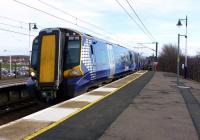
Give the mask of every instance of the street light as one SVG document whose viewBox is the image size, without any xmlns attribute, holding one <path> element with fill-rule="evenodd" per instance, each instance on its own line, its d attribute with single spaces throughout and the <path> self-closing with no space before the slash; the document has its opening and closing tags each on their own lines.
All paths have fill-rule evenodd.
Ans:
<svg viewBox="0 0 200 140">
<path fill-rule="evenodd" d="M 30 36 L 32 24 L 33 26 L 32 30 L 33 28 L 34 30 L 38 29 L 36 23 L 29 23 L 29 54 L 30 52 L 29 57 L 29 65 L 28 63 L 29 67 L 29 71 L 30 71 L 31 59 L 31 45 Z"/>
<path fill-rule="evenodd" d="M 2 70 L 1 72 L 2 67 L 2 63 L 3 61 L 4 60 L 0 59 L 0 80 L 2 76 Z"/>
<path fill-rule="evenodd" d="M 187 28 L 188 20 L 187 15 L 185 19 L 179 19 L 177 25 L 179 27 L 183 26 L 182 25 L 181 21 L 185 21 L 186 30 L 185 37 L 186 41 L 185 39 L 185 58 L 184 71 L 184 78 L 187 78 Z"/>
<path fill-rule="evenodd" d="M 30 38 L 31 28 L 34 29 L 34 30 L 38 29 L 36 23 L 29 23 L 29 45 L 30 55 L 29 53 L 30 57 L 29 55 L 30 59 L 30 63 L 31 61 L 31 43 Z M 32 27 L 33 24 L 33 28 Z"/>
<path fill-rule="evenodd" d="M 177 55 L 177 85 L 179 86 L 180 85 L 179 80 L 179 68 L 180 56 L 180 52 L 179 54 L 180 50 L 180 36 L 184 36 L 186 38 L 188 37 L 186 35 L 182 35 L 178 34 L 178 42 Z"/>
</svg>

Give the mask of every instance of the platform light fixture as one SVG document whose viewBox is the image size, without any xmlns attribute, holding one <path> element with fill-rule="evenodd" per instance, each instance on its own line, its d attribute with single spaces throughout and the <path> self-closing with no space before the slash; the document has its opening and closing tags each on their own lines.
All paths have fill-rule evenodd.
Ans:
<svg viewBox="0 0 200 140">
<path fill-rule="evenodd" d="M 177 86 L 181 85 L 180 84 L 179 79 L 179 71 L 180 57 L 180 37 L 183 36 L 186 38 L 188 37 L 186 35 L 182 35 L 178 34 L 178 42 L 177 55 Z"/>
<path fill-rule="evenodd" d="M 30 38 L 31 34 L 30 36 L 31 30 L 31 29 L 35 30 L 39 29 L 38 28 L 36 23 L 28 23 L 29 27 L 29 71 L 30 71 L 31 57 L 31 42 Z M 33 29 L 32 27 L 33 25 Z"/>
<path fill-rule="evenodd" d="M 29 50 L 31 48 L 30 45 L 31 47 L 30 40 L 30 35 L 31 29 L 35 30 L 39 29 L 38 28 L 36 23 L 29 23 Z M 33 29 L 32 27 L 33 25 Z"/>
<path fill-rule="evenodd" d="M 178 27 L 182 26 L 181 20 L 179 18 L 177 25 Z"/>
<path fill-rule="evenodd" d="M 186 32 L 185 33 L 185 58 L 184 71 L 184 78 L 187 78 L 187 29 L 188 21 L 188 17 L 186 16 L 187 17 L 183 19 L 179 19 L 177 24 L 175 25 L 179 27 L 183 26 L 181 22 L 181 21 L 185 21 Z"/>
</svg>

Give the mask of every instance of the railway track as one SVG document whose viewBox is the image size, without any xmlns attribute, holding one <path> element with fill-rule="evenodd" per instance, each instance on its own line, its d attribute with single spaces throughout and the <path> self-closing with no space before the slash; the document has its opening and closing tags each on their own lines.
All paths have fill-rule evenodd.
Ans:
<svg viewBox="0 0 200 140">
<path fill-rule="evenodd" d="M 13 121 L 21 118 L 36 112 L 46 108 L 50 106 L 50 105 L 45 104 L 40 102 L 36 99 L 33 97 L 25 99 L 22 102 L 22 100 L 12 103 L 5 105 L 0 106 L 0 125 L 2 125 Z"/>
<path fill-rule="evenodd" d="M 26 79 L 24 78 L 19 78 L 21 79 L 16 79 L 0 80 L 0 125 L 10 122 L 25 116 L 35 112 L 41 109 L 43 109 L 45 108 L 44 104 L 43 106 L 36 100 L 34 96 L 30 94 L 26 88 L 25 83 Z M 24 81 L 24 85 L 19 83 L 23 83 Z"/>
<path fill-rule="evenodd" d="M 37 103 L 35 99 L 36 98 L 31 97 L 33 98 L 29 98 L 14 102 L 10 103 L 11 104 L 1 105 L 0 108 L 0 115 L 1 115 L 14 111 L 28 107 L 32 106 L 37 105 Z"/>
</svg>

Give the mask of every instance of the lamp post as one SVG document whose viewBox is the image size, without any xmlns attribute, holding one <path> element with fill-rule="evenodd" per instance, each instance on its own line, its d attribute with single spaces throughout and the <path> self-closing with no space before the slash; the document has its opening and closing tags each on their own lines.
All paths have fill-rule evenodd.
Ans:
<svg viewBox="0 0 200 140">
<path fill-rule="evenodd" d="M 12 56 L 10 54 L 10 76 L 12 72 Z"/>
<path fill-rule="evenodd" d="M 0 81 L 2 76 L 2 70 L 1 72 L 2 67 L 2 63 L 3 61 L 4 60 L 0 59 Z"/>
<path fill-rule="evenodd" d="M 34 30 L 38 29 L 36 23 L 29 23 L 29 65 L 28 63 L 29 70 L 29 74 L 30 72 L 31 58 L 31 43 L 30 38 L 31 28 L 33 24 L 33 28 L 31 29 L 36 29 Z"/>
<path fill-rule="evenodd" d="M 180 64 L 179 65 L 180 61 L 180 36 L 184 36 L 186 38 L 188 37 L 186 35 L 182 35 L 178 34 L 178 42 L 177 55 L 177 85 L 179 86 L 180 85 L 179 80 L 179 66 Z"/>
<path fill-rule="evenodd" d="M 184 77 L 186 80 L 187 76 L 187 30 L 188 20 L 187 15 L 185 19 L 179 19 L 177 25 L 179 27 L 183 26 L 182 25 L 181 21 L 185 21 L 186 30 L 185 35 L 186 40 L 185 41 L 185 58 L 184 71 Z"/>
<path fill-rule="evenodd" d="M 31 43 L 30 38 L 31 34 L 30 36 L 31 30 L 31 29 L 36 29 L 34 30 L 38 29 L 36 23 L 29 23 L 29 50 L 30 52 L 29 56 L 30 58 L 29 59 L 31 63 Z M 33 28 L 32 27 L 33 24 Z"/>
</svg>

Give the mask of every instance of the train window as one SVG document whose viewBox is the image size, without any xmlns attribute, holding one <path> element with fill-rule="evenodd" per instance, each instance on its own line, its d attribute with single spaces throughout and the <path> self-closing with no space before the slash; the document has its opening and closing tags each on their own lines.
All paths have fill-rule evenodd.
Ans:
<svg viewBox="0 0 200 140">
<path fill-rule="evenodd" d="M 66 42 L 65 51 L 65 69 L 70 68 L 71 68 L 80 64 L 80 40 L 78 40 L 72 39 L 74 40 L 69 40 Z"/>
<path fill-rule="evenodd" d="M 99 49 L 95 51 L 99 52 L 95 54 L 97 56 L 95 57 L 99 59 L 96 59 L 96 64 L 99 66 L 105 66 L 107 64 L 108 60 L 107 52 L 103 49 L 101 48 L 97 48 Z"/>
<path fill-rule="evenodd" d="M 31 66 L 33 69 L 37 69 L 38 59 L 38 51 L 39 47 L 38 49 L 39 46 L 37 37 L 33 42 L 32 50 L 31 61 Z"/>
</svg>

